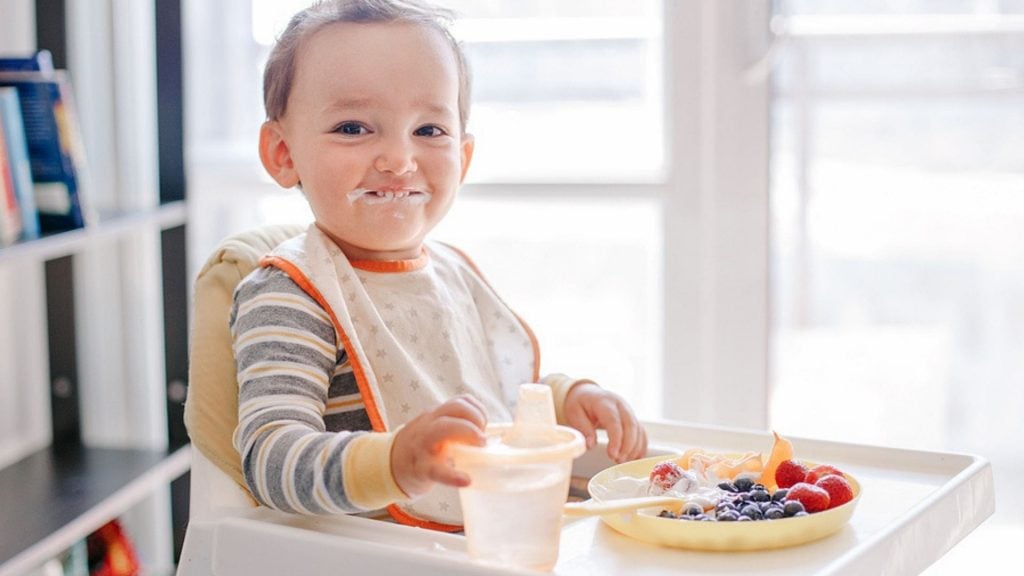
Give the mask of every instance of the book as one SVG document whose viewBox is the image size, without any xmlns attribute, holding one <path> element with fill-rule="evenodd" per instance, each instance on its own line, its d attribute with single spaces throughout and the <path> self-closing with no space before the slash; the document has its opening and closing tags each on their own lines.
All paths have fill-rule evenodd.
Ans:
<svg viewBox="0 0 1024 576">
<path fill-rule="evenodd" d="M 2 87 L 0 91 L 0 121 L 2 128 L 0 135 L 5 138 L 6 150 L 9 161 L 16 200 L 20 209 L 23 239 L 31 239 L 39 237 L 39 218 L 35 202 L 31 168 L 18 93 L 14 87 Z"/>
<path fill-rule="evenodd" d="M 6 139 L 3 134 L 2 118 L 0 120 L 0 246 L 12 244 L 20 238 L 22 227 L 20 212 L 15 195 L 11 160 L 7 152 Z"/>
<path fill-rule="evenodd" d="M 55 70 L 53 64 L 51 51 L 43 49 L 39 50 L 28 56 L 6 56 L 0 57 L 0 70 L 11 71 L 33 71 L 49 73 Z"/>
<path fill-rule="evenodd" d="M 12 87 L 17 90 L 22 116 L 40 231 L 45 233 L 85 227 L 88 212 L 83 205 L 80 187 L 85 163 L 70 84 L 65 71 L 0 71 L 0 87 Z"/>
</svg>

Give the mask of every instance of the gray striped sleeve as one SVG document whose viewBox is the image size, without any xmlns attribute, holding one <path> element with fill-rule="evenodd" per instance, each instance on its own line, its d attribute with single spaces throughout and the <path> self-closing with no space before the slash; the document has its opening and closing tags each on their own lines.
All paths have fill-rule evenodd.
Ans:
<svg viewBox="0 0 1024 576">
<path fill-rule="evenodd" d="M 365 511 L 355 507 L 346 496 L 342 471 L 345 448 L 360 432 L 352 431 L 328 432 L 324 420 L 329 388 L 336 376 L 338 354 L 334 329 L 325 311 L 283 272 L 274 268 L 262 268 L 245 278 L 236 290 L 230 321 L 239 385 L 239 422 L 233 441 L 241 456 L 244 477 L 251 493 L 261 504 L 285 511 L 312 514 L 349 513 Z"/>
</svg>

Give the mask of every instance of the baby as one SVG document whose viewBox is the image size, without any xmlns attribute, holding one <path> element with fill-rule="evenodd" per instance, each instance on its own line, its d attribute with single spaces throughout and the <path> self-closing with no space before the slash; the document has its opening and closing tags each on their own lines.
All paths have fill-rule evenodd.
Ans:
<svg viewBox="0 0 1024 576">
<path fill-rule="evenodd" d="M 315 514 L 368 512 L 384 508 L 400 522 L 448 530 L 460 529 L 461 513 L 455 488 L 468 485 L 469 479 L 450 465 L 443 448 L 452 441 L 481 445 L 487 421 L 510 421 L 519 383 L 542 382 L 552 386 L 559 422 L 581 430 L 590 448 L 596 441 L 595 429 L 607 430 L 609 457 L 618 462 L 644 456 L 648 439 L 626 402 L 594 383 L 559 374 L 539 375 L 539 347 L 528 327 L 502 301 L 463 252 L 425 238 L 450 209 L 473 156 L 474 138 L 466 132 L 470 95 L 469 77 L 462 49 L 446 29 L 447 13 L 411 0 L 333 0 L 313 6 L 295 15 L 271 52 L 265 69 L 264 92 L 267 119 L 260 132 L 259 153 L 266 171 L 281 187 L 300 187 L 316 219 L 306 233 L 279 246 L 236 290 L 231 322 L 239 385 L 239 423 L 234 439 L 251 494 L 264 505 L 292 512 Z"/>
</svg>

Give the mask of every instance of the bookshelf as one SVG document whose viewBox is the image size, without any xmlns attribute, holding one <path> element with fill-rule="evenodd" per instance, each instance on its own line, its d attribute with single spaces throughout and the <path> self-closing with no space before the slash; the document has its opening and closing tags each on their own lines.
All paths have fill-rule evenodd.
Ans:
<svg viewBox="0 0 1024 576">
<path fill-rule="evenodd" d="M 151 493 L 165 486 L 186 472 L 190 464 L 190 448 L 184 447 L 170 453 L 152 450 L 90 448 L 77 443 L 52 445 L 0 470 L 0 499 L 4 504 L 4 515 L 19 518 L 19 522 L 6 522 L 0 525 L 0 575 L 13 576 L 28 572 L 61 553 L 112 518 L 120 516 Z"/>
<path fill-rule="evenodd" d="M 44 47 L 53 53 L 55 66 L 69 69 L 78 106 L 93 186 L 85 191 L 100 216 L 85 227 L 0 247 L 0 576 L 29 574 L 111 519 L 120 517 L 149 574 L 170 571 L 180 550 L 187 514 L 190 449 L 182 418 L 187 376 L 188 307 L 190 286 L 186 255 L 187 208 L 182 147 L 181 0 L 156 0 L 125 4 L 112 0 L 78 3 L 61 0 L 5 0 L 5 18 L 0 19 L 0 52 L 24 52 Z M 24 30 L 34 30 L 34 38 L 25 38 Z"/>
</svg>

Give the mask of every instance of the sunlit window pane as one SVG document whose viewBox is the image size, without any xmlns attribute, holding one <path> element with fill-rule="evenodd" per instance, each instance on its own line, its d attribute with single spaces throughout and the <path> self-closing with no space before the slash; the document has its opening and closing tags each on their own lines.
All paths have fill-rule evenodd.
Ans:
<svg viewBox="0 0 1024 576">
<path fill-rule="evenodd" d="M 1024 2 L 952 1 L 939 2 L 779 1 L 777 27 L 783 35 L 774 87 L 772 153 L 772 425 L 795 434 L 840 440 L 977 453 L 993 460 L 998 491 L 1006 496 L 993 520 L 1006 528 L 989 534 L 1021 534 L 1024 502 L 1011 494 L 1024 463 L 1018 440 L 1024 432 L 1024 405 L 1021 296 L 1024 291 L 1024 72 Z M 990 546 L 972 554 L 996 559 L 999 547 Z"/>
<path fill-rule="evenodd" d="M 474 95 L 470 130 L 479 138 L 470 182 L 515 181 L 654 181 L 663 177 L 664 150 L 662 80 L 661 1 L 649 0 L 634 2 L 521 2 L 509 0 L 492 2 L 450 1 L 444 3 L 461 14 L 455 33 L 464 43 L 474 75 Z"/>
</svg>

